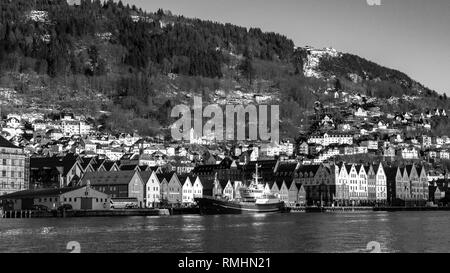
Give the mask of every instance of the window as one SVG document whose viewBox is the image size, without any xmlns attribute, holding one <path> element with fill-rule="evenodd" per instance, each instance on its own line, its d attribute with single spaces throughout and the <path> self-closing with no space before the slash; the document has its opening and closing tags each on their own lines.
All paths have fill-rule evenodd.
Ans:
<svg viewBox="0 0 450 273">
<path fill-rule="evenodd" d="M 3 159 L 3 165 L 7 165 L 7 160 L 5 159 Z"/>
<path fill-rule="evenodd" d="M 72 202 L 72 198 L 69 198 L 69 202 Z"/>
<path fill-rule="evenodd" d="M 2 172 L 2 176 L 5 177 L 6 177 L 6 171 L 4 169 Z"/>
<path fill-rule="evenodd" d="M 64 198 L 64 202 L 67 202 L 67 198 L 65 196 Z"/>
</svg>

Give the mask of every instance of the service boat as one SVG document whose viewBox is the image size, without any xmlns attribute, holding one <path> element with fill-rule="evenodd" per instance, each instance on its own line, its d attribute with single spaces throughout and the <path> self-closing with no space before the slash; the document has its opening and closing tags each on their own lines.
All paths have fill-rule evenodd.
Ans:
<svg viewBox="0 0 450 273">
<path fill-rule="evenodd" d="M 240 197 L 231 200 L 220 196 L 214 197 L 195 198 L 200 210 L 200 214 L 233 214 L 256 213 L 272 213 L 283 212 L 285 209 L 285 204 L 281 201 L 273 194 L 265 190 L 264 184 L 258 182 L 258 166 L 256 166 L 256 172 L 249 186 L 242 186 L 238 189 Z M 214 183 L 214 187 L 218 187 L 217 175 Z"/>
</svg>

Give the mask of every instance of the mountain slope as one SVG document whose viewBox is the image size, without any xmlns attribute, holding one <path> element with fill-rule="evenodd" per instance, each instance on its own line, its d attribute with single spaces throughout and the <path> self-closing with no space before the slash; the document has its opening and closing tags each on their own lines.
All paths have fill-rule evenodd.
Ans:
<svg viewBox="0 0 450 273">
<path fill-rule="evenodd" d="M 233 25 L 187 18 L 159 10 L 155 13 L 144 12 L 137 7 L 125 5 L 121 2 L 92 0 L 82 0 L 79 5 L 70 5 L 64 0 L 16 0 L 0 2 L 0 87 L 15 91 L 21 102 L 20 107 L 80 112 L 91 116 L 108 131 L 129 131 L 136 130 L 143 134 L 153 135 L 159 133 L 173 121 L 169 118 L 171 107 L 179 103 L 190 103 L 193 94 L 202 95 L 205 101 L 224 103 L 235 100 L 241 103 L 253 103 L 256 95 L 267 103 L 281 103 L 282 127 L 286 135 L 294 137 L 313 110 L 315 100 L 330 100 L 322 91 L 332 87 L 382 98 L 388 98 L 392 96 L 415 95 L 427 98 L 432 106 L 438 98 L 437 94 L 416 82 L 403 73 L 383 67 L 354 55 L 303 48 L 295 48 L 292 40 L 275 33 L 266 33 L 257 28 L 249 29 Z M 11 112 L 19 106 L 9 105 Z"/>
</svg>

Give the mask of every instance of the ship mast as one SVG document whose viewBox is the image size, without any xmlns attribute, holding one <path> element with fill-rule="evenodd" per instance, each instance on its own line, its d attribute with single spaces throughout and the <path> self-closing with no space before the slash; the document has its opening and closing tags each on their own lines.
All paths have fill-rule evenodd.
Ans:
<svg viewBox="0 0 450 273">
<path fill-rule="evenodd" d="M 259 184 L 258 179 L 259 178 L 258 171 L 258 167 L 262 167 L 257 164 L 255 165 L 256 167 L 255 181 L 257 185 Z"/>
</svg>

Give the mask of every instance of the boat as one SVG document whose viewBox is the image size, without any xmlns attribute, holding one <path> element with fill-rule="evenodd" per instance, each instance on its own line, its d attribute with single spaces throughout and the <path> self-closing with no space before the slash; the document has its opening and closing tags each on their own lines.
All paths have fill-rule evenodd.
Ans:
<svg viewBox="0 0 450 273">
<path fill-rule="evenodd" d="M 284 202 L 280 201 L 278 197 L 265 189 L 264 184 L 260 183 L 258 177 L 258 166 L 256 166 L 256 172 L 249 186 L 242 185 L 238 190 L 239 194 L 237 198 L 231 199 L 222 196 L 195 198 L 195 200 L 199 207 L 201 214 L 233 214 L 256 213 L 277 213 L 285 211 L 285 206 Z M 214 188 L 218 187 L 217 173 L 214 182 Z"/>
</svg>

